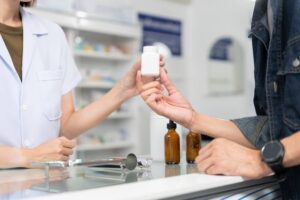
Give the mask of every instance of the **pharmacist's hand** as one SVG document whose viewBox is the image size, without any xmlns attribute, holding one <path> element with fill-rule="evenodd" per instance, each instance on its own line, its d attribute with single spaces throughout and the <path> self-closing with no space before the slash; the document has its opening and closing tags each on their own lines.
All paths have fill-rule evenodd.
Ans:
<svg viewBox="0 0 300 200">
<path fill-rule="evenodd" d="M 116 88 L 120 91 L 122 100 L 124 100 L 124 101 L 134 96 L 135 96 L 139 95 L 137 86 L 136 81 L 137 72 L 141 69 L 141 60 L 138 60 L 131 68 L 127 73 L 119 82 L 116 86 Z M 160 56 L 160 67 L 164 67 L 164 60 L 163 56 Z M 150 80 L 148 81 L 152 81 L 154 80 Z"/>
<path fill-rule="evenodd" d="M 137 79 L 137 83 L 139 90 L 140 95 L 152 110 L 158 114 L 166 117 L 188 128 L 191 126 L 192 120 L 194 113 L 193 109 L 190 103 L 178 92 L 176 88 L 173 84 L 168 78 L 164 68 L 160 68 L 160 81 L 155 81 L 145 84 L 142 79 L 140 71 L 138 72 Z M 167 89 L 168 94 L 166 97 L 163 93 L 163 88 Z"/>
<path fill-rule="evenodd" d="M 196 159 L 196 163 L 199 171 L 207 174 L 214 175 L 240 176 L 245 178 L 256 179 L 264 177 L 270 174 L 271 172 L 270 168 L 263 162 L 260 155 L 260 151 L 247 148 L 243 146 L 226 139 L 219 138 L 214 140 L 202 149 L 199 151 L 199 155 Z"/>
<path fill-rule="evenodd" d="M 60 138 L 53 139 L 46 142 L 36 147 L 37 148 L 29 149 L 25 150 L 26 163 L 27 167 L 31 167 L 31 163 L 34 162 L 43 162 L 55 160 L 63 161 L 67 161 L 69 158 L 69 156 L 73 154 L 73 149 L 75 146 L 75 142 L 64 137 L 58 137 Z"/>
</svg>

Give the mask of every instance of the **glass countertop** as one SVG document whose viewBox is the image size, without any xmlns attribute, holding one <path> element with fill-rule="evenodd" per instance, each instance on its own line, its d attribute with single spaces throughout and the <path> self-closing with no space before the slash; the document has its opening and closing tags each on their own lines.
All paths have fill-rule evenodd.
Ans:
<svg viewBox="0 0 300 200">
<path fill-rule="evenodd" d="M 44 169 L 22 169 L 0 170 L 0 199 L 16 199 L 40 196 L 66 192 L 83 190 L 97 188 L 106 187 L 123 184 L 162 178 L 194 173 L 198 173 L 196 165 L 183 163 L 178 165 L 165 165 L 165 163 L 156 161 L 152 163 L 151 167 L 145 168 L 138 167 L 132 171 L 115 168 L 91 167 L 71 167 L 50 169 L 49 176 L 47 176 Z"/>
</svg>

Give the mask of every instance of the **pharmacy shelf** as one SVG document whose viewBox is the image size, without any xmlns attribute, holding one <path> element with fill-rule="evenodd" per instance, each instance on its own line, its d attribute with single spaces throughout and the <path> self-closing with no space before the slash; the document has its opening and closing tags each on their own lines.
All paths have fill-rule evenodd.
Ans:
<svg viewBox="0 0 300 200">
<path fill-rule="evenodd" d="M 110 21 L 101 20 L 89 17 L 87 13 L 80 12 L 72 13 L 65 13 L 58 11 L 54 11 L 38 8 L 27 8 L 27 10 L 33 14 L 41 16 L 45 18 L 50 19 L 59 25 L 63 27 L 84 31 L 93 32 L 99 33 L 107 35 L 121 37 L 131 39 L 139 39 L 141 35 L 140 25 L 131 25 L 123 23 L 119 23 Z"/>
<path fill-rule="evenodd" d="M 128 55 L 116 54 L 109 53 L 97 52 L 92 52 L 79 50 L 75 50 L 74 52 L 74 56 L 79 57 L 91 58 L 96 59 L 104 60 L 121 61 L 128 61 L 132 60 L 132 56 Z"/>
<path fill-rule="evenodd" d="M 78 88 L 84 88 L 89 89 L 87 88 L 94 89 L 104 89 L 108 90 L 112 88 L 113 88 L 114 84 L 115 83 L 111 83 L 100 81 L 83 81 L 85 82 L 81 82 L 77 87 Z"/>
<path fill-rule="evenodd" d="M 133 146 L 135 145 L 131 142 L 126 141 L 122 142 L 111 143 L 103 144 L 82 144 L 77 146 L 76 149 L 76 150 L 80 152 L 81 151 L 89 151 L 102 150 L 117 149 L 128 148 Z"/>
</svg>

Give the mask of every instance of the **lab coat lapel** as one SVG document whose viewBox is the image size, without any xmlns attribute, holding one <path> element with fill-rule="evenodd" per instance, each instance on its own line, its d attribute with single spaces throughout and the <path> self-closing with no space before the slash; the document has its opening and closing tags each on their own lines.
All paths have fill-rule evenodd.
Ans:
<svg viewBox="0 0 300 200">
<path fill-rule="evenodd" d="M 13 71 L 15 71 L 14 65 L 12 61 L 11 57 L 6 46 L 2 37 L 0 33 L 0 56 L 6 65 L 7 66 Z"/>
<path fill-rule="evenodd" d="M 22 71 L 23 81 L 25 81 L 26 77 L 31 66 L 33 56 L 35 52 L 36 48 L 36 42 L 37 38 L 35 35 L 31 34 L 29 30 L 25 30 L 28 29 L 24 27 L 23 44 L 23 64 Z"/>
<path fill-rule="evenodd" d="M 24 31 L 23 40 L 23 63 L 22 72 L 23 80 L 24 82 L 30 69 L 32 64 L 33 59 L 38 50 L 37 43 L 38 38 L 43 36 L 43 35 L 47 34 L 47 32 L 45 28 L 39 20 L 31 15 L 32 14 L 25 12 L 21 7 L 21 11 L 23 26 L 23 33 Z"/>
</svg>

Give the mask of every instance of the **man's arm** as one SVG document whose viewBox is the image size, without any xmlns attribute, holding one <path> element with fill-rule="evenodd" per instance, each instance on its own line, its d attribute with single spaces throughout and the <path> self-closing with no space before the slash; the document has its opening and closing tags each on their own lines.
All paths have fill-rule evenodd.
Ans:
<svg viewBox="0 0 300 200">
<path fill-rule="evenodd" d="M 216 138 L 225 138 L 236 142 L 242 145 L 251 148 L 255 148 L 247 139 L 243 134 L 239 128 L 232 122 L 228 120 L 224 120 L 218 119 L 211 117 L 195 112 L 190 104 L 181 94 L 173 84 L 168 78 L 166 73 L 164 69 L 160 69 L 160 82 L 158 81 L 153 82 L 145 84 L 142 79 L 140 72 L 138 72 L 137 79 L 137 85 L 140 93 L 145 102 L 149 105 L 149 107 L 157 113 L 170 119 L 184 126 L 188 129 L 194 132 L 204 134 Z M 163 95 L 163 91 L 161 89 L 161 84 L 165 87 L 168 93 L 168 96 Z"/>
<path fill-rule="evenodd" d="M 300 142 L 300 132 L 297 132 L 291 136 L 288 137 L 281 140 L 282 144 L 283 144 L 285 149 L 285 153 L 283 163 L 284 166 L 288 168 L 289 167 L 300 165 L 300 150 L 299 146 Z"/>
<path fill-rule="evenodd" d="M 229 120 L 225 120 L 211 117 L 194 112 L 190 128 L 193 132 L 204 133 L 211 137 L 216 138 L 224 138 L 232 141 L 242 145 L 246 147 L 254 149 L 255 148 L 244 135 L 241 131 L 233 122 Z"/>
</svg>

